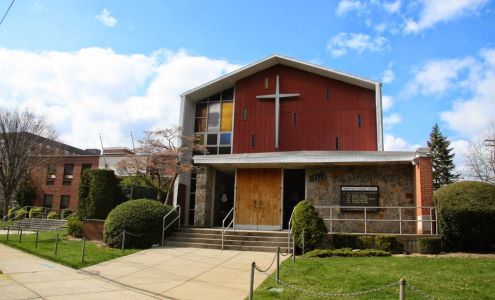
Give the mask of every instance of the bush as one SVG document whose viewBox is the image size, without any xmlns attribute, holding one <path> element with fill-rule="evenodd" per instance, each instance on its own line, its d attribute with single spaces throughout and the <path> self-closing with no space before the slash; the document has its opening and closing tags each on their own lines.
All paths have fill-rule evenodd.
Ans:
<svg viewBox="0 0 495 300">
<path fill-rule="evenodd" d="M 52 211 L 48 213 L 47 218 L 48 219 L 60 219 L 60 215 L 59 213 L 55 211 Z"/>
<path fill-rule="evenodd" d="M 162 227 L 163 217 L 173 208 L 155 200 L 145 199 L 139 199 L 125 202 L 119 205 L 111 211 L 106 220 L 104 226 L 104 240 L 110 247 L 120 247 L 122 242 L 122 231 L 125 229 L 127 233 L 125 243 L 126 248 L 148 248 L 155 244 L 161 244 Z M 167 219 L 171 222 L 176 216 L 175 212 Z"/>
<path fill-rule="evenodd" d="M 15 212 L 15 219 L 18 220 L 24 219 L 28 214 L 28 211 L 21 208 L 16 211 Z"/>
<path fill-rule="evenodd" d="M 323 221 L 319 216 L 315 209 L 307 200 L 303 200 L 297 204 L 294 210 L 292 220 L 293 231 L 296 245 L 302 245 L 302 234 L 304 229 L 305 235 L 304 240 L 306 249 L 312 249 L 318 245 L 326 232 L 326 227 Z"/>
<path fill-rule="evenodd" d="M 73 236 L 76 237 L 82 237 L 83 222 L 82 221 L 79 217 L 75 216 L 72 216 L 68 218 L 67 223 L 68 233 Z"/>
<path fill-rule="evenodd" d="M 343 248 L 339 249 L 330 250 L 326 249 L 316 249 L 305 254 L 305 257 L 312 258 L 316 258 L 339 257 L 363 257 L 378 256 L 382 257 L 387 256 L 391 256 L 391 253 L 386 251 L 373 249 L 369 249 L 353 251 L 351 248 Z"/>
<path fill-rule="evenodd" d="M 451 250 L 489 250 L 495 248 L 495 185 L 479 182 L 472 182 L 466 181 L 447 185 L 437 190 L 434 194 L 434 199 L 438 212 L 439 230 L 445 242 L 445 246 Z"/>
<path fill-rule="evenodd" d="M 358 245 L 360 249 L 373 249 L 374 247 L 374 236 L 359 236 L 358 239 Z"/>
<path fill-rule="evenodd" d="M 404 245 L 397 240 L 396 237 L 392 236 L 387 236 L 377 235 L 375 238 L 375 247 L 380 250 L 387 251 L 403 251 L 404 247 Z"/>
<path fill-rule="evenodd" d="M 346 248 L 350 248 L 354 249 L 359 248 L 358 243 L 358 237 L 357 235 L 345 234 L 334 234 L 333 237 L 333 246 L 335 249 Z"/>
<path fill-rule="evenodd" d="M 73 213 L 72 209 L 68 208 L 64 209 L 62 209 L 60 216 L 61 218 L 65 219 L 69 216 L 73 214 Z"/>
<path fill-rule="evenodd" d="M 437 254 L 441 252 L 441 239 L 437 238 L 422 238 L 418 240 L 418 252 L 422 254 Z"/>
<path fill-rule="evenodd" d="M 15 200 L 18 206 L 22 207 L 26 206 L 30 206 L 33 205 L 33 201 L 35 200 L 37 196 L 37 192 L 35 184 L 33 182 L 32 178 L 30 174 L 27 174 L 21 182 L 19 187 L 17 191 L 15 192 L 14 197 Z"/>
<path fill-rule="evenodd" d="M 29 218 L 31 218 L 40 217 L 43 210 L 43 208 L 39 207 L 32 207 L 30 211 L 29 212 Z"/>
<path fill-rule="evenodd" d="M 78 211 L 83 219 L 84 218 L 105 219 L 114 206 L 120 195 L 120 191 L 118 187 L 118 181 L 113 170 L 93 169 L 88 169 L 82 173 L 78 194 Z"/>
</svg>

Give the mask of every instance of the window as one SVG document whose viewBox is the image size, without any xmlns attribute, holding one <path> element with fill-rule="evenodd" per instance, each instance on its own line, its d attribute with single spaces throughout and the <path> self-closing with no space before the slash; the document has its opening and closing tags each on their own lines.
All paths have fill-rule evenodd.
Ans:
<svg viewBox="0 0 495 300">
<path fill-rule="evenodd" d="M 70 195 L 62 195 L 60 201 L 60 209 L 64 209 L 69 208 L 70 204 Z"/>
<path fill-rule="evenodd" d="M 256 137 L 253 133 L 251 136 L 251 148 L 255 148 L 256 146 Z"/>
<path fill-rule="evenodd" d="M 360 113 L 358 113 L 357 118 L 357 124 L 358 128 L 362 128 L 362 118 Z"/>
<path fill-rule="evenodd" d="M 91 166 L 93 165 L 89 164 L 82 164 L 81 171 L 81 176 L 86 169 L 91 169 Z"/>
<path fill-rule="evenodd" d="M 195 115 L 194 132 L 197 138 L 196 143 L 207 146 L 208 153 L 203 153 L 198 151 L 194 153 L 194 155 L 205 154 L 230 154 L 232 141 L 233 113 L 234 88 L 230 88 L 197 102 Z"/>
<path fill-rule="evenodd" d="M 64 179 L 72 179 L 73 177 L 73 172 L 74 164 L 65 164 L 64 167 Z"/>
<path fill-rule="evenodd" d="M 297 124 L 297 114 L 298 113 L 294 112 L 292 114 L 292 126 L 296 126 Z"/>
<path fill-rule="evenodd" d="M 339 138 L 340 137 L 336 136 L 335 141 L 335 149 L 338 150 L 340 149 L 340 143 Z"/>
<path fill-rule="evenodd" d="M 242 110 L 242 120 L 245 121 L 247 120 L 248 116 L 248 110 L 245 106 Z"/>
<path fill-rule="evenodd" d="M 56 177 L 56 165 L 54 164 L 51 164 L 47 165 L 47 172 L 46 185 L 54 185 Z"/>
<path fill-rule="evenodd" d="M 328 87 L 325 87 L 325 98 L 326 100 L 330 100 L 331 98 L 331 91 L 330 87 L 326 86 Z"/>
<path fill-rule="evenodd" d="M 43 200 L 43 207 L 51 208 L 52 207 L 53 195 L 49 194 L 45 194 Z"/>
<path fill-rule="evenodd" d="M 267 76 L 264 80 L 264 88 L 267 89 L 269 88 L 269 79 Z"/>
</svg>

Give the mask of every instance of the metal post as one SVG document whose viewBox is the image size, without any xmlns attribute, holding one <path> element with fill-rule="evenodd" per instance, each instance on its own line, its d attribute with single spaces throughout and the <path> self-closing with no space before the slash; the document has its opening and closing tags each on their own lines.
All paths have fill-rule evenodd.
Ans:
<svg viewBox="0 0 495 300">
<path fill-rule="evenodd" d="M 56 237 L 55 246 L 54 255 L 57 255 L 58 251 L 58 245 L 59 237 L 59 233 L 57 233 Z"/>
<path fill-rule="evenodd" d="M 296 259 L 295 246 L 295 239 L 294 232 L 292 238 L 293 238 L 292 242 L 293 240 L 292 247 L 292 255 L 293 261 L 294 263 Z"/>
<path fill-rule="evenodd" d="M 435 226 L 436 232 L 435 232 L 437 236 L 439 234 L 438 229 L 438 220 L 437 215 L 437 211 L 436 209 L 434 210 L 435 214 Z"/>
<path fill-rule="evenodd" d="M 399 221 L 400 235 L 402 235 L 402 210 L 400 206 L 399 208 Z"/>
<path fill-rule="evenodd" d="M 333 206 L 330 206 L 330 233 L 333 233 Z"/>
<path fill-rule="evenodd" d="M 400 300 L 405 300 L 405 296 L 406 296 L 405 292 L 406 286 L 406 280 L 402 278 L 401 280 L 400 278 Z"/>
<path fill-rule="evenodd" d="M 429 210 L 430 214 L 430 234 L 433 234 L 433 218 L 432 209 L 431 206 Z"/>
<path fill-rule="evenodd" d="M 181 218 L 181 207 L 182 206 L 178 205 L 178 214 L 179 212 L 178 217 L 178 222 L 179 220 L 178 224 L 178 228 L 180 229 L 181 221 L 180 216 Z"/>
<path fill-rule="evenodd" d="M 20 232 L 19 239 L 19 243 L 23 242 L 22 241 L 22 236 L 23 230 L 21 227 Z"/>
<path fill-rule="evenodd" d="M 126 232 L 124 228 L 122 235 L 122 243 L 121 247 L 122 251 L 122 255 L 124 253 L 125 243 L 125 232 Z"/>
<path fill-rule="evenodd" d="M 35 244 L 35 249 L 37 249 L 38 245 L 39 233 L 40 232 L 36 231 Z"/>
<path fill-rule="evenodd" d="M 249 300 L 252 300 L 253 298 L 254 279 L 255 263 L 256 262 L 252 262 L 251 267 L 250 281 L 249 296 Z"/>
<path fill-rule="evenodd" d="M 302 236 L 302 253 L 304 256 L 305 252 L 305 229 L 303 229 Z"/>
<path fill-rule="evenodd" d="M 82 248 L 81 252 L 82 250 L 81 257 L 81 262 L 84 262 L 85 250 L 85 239 L 83 236 L 82 241 Z"/>
<path fill-rule="evenodd" d="M 364 211 L 364 230 L 365 232 L 363 233 L 367 234 L 367 210 L 365 206 Z"/>
<path fill-rule="evenodd" d="M 10 227 L 10 225 L 7 229 L 7 235 L 6 240 L 9 241 Z"/>
<path fill-rule="evenodd" d="M 277 247 L 277 256 L 276 260 L 277 265 L 276 272 L 276 283 L 278 286 L 279 282 L 279 274 L 280 258 L 280 247 Z"/>
</svg>

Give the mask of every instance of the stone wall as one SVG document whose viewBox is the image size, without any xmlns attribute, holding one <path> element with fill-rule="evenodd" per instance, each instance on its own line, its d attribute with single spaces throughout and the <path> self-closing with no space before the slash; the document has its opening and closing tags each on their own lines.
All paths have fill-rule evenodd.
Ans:
<svg viewBox="0 0 495 300">
<path fill-rule="evenodd" d="M 214 174 L 214 170 L 209 167 L 201 167 L 197 169 L 196 185 L 195 206 L 195 210 L 194 225 L 200 227 L 210 226 L 211 224 L 212 195 L 212 190 Z"/>
<path fill-rule="evenodd" d="M 399 210 L 386 207 L 395 206 L 415 206 L 414 193 L 414 167 L 409 164 L 392 164 L 388 165 L 344 166 L 315 167 L 307 169 L 308 180 L 307 185 L 307 199 L 315 206 L 341 206 L 341 186 L 378 186 L 378 206 L 383 207 L 376 211 L 367 211 L 367 233 L 399 233 L 399 222 L 382 221 L 388 219 L 399 219 Z M 364 221 L 333 221 L 325 220 L 329 232 L 365 233 Z M 364 210 L 348 211 L 337 207 L 332 209 L 328 208 L 319 208 L 320 217 L 329 219 L 331 214 L 333 219 L 364 219 Z M 402 233 L 416 233 L 416 222 L 402 222 Z M 402 219 L 416 220 L 416 209 L 402 209 Z"/>
</svg>

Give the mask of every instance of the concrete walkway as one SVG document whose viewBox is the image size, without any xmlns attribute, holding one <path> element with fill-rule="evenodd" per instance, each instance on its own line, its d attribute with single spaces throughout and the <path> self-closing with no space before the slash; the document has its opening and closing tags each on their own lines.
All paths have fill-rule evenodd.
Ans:
<svg viewBox="0 0 495 300">
<path fill-rule="evenodd" d="M 127 256 L 79 270 L 72 269 L 37 257 L 0 244 L 0 270 L 5 274 L 0 274 L 0 299 L 143 299 L 244 299 L 248 294 L 249 287 L 250 265 L 253 260 L 263 268 L 271 264 L 275 253 L 256 252 L 226 251 L 190 248 L 158 248 L 146 250 Z M 255 288 L 267 277 L 267 274 L 255 272 Z M 276 270 L 274 264 L 269 272 Z"/>
</svg>

